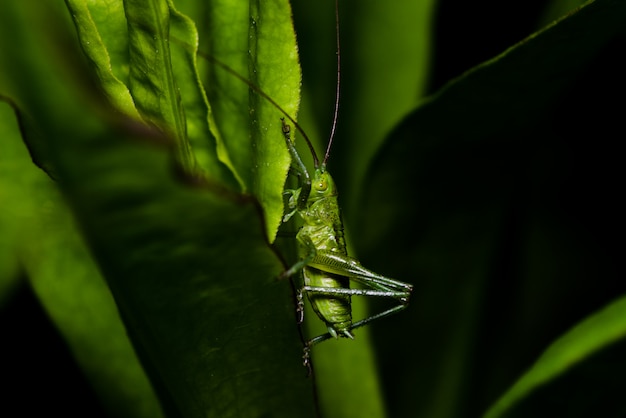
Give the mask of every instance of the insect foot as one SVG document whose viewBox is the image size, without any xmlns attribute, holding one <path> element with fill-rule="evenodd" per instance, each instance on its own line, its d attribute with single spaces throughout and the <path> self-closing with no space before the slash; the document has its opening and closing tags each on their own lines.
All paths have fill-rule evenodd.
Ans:
<svg viewBox="0 0 626 418">
<path fill-rule="evenodd" d="M 311 353 L 311 348 L 309 344 L 308 344 L 304 347 L 303 356 L 303 364 L 307 369 L 307 377 L 311 376 L 312 372 Z"/>
<path fill-rule="evenodd" d="M 301 288 L 297 293 L 297 309 L 296 311 L 298 324 L 302 324 L 304 320 L 304 302 L 303 291 Z"/>
</svg>

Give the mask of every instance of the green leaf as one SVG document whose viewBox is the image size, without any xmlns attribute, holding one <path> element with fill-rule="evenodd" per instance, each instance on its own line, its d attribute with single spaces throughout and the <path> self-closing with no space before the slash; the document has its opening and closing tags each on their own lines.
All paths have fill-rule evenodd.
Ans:
<svg viewBox="0 0 626 418">
<path fill-rule="evenodd" d="M 151 8 L 144 10 L 144 2 L 126 2 L 123 15 L 119 6 L 104 8 L 78 1 L 68 2 L 84 49 L 113 104 L 124 113 L 133 115 L 130 102 L 122 97 L 125 89 L 119 80 L 124 80 L 130 86 L 134 101 L 146 119 L 175 135 L 180 162 L 191 171 L 203 171 L 207 177 L 234 187 L 236 176 L 240 187 L 257 195 L 265 209 L 268 236 L 273 240 L 281 220 L 283 210 L 282 191 L 289 164 L 289 156 L 284 146 L 280 124 L 281 113 L 265 99 L 250 91 L 246 84 L 217 67 L 213 69 L 221 78 L 214 80 L 207 76 L 200 78 L 196 69 L 197 33 L 192 21 L 164 2 L 150 1 Z M 246 63 L 246 71 L 239 71 L 277 101 L 290 114 L 295 116 L 297 112 L 300 77 L 295 40 L 287 1 L 266 2 L 258 11 L 251 10 L 246 1 L 240 1 L 238 23 L 231 17 L 224 21 L 220 8 L 227 9 L 229 17 L 238 9 L 231 3 L 215 6 L 201 21 L 218 22 L 203 31 L 203 36 L 220 46 L 232 43 L 228 39 L 235 39 L 241 49 L 225 53 L 225 63 L 237 69 L 232 59 Z M 122 42 L 117 38 L 125 38 L 126 31 L 115 31 L 128 18 L 132 41 Z M 202 80 L 206 82 L 216 109 L 216 118 L 206 101 Z M 218 59 L 223 50 L 210 48 L 214 57 Z M 120 50 L 129 42 L 130 52 L 125 56 Z M 228 97 L 214 98 L 222 91 L 228 91 Z M 251 21 L 255 30 L 248 36 Z M 233 108 L 231 100 L 238 100 Z M 105 46 L 113 49 L 110 54 Z"/>
<path fill-rule="evenodd" d="M 117 135 L 93 136 L 90 149 L 99 149 L 98 155 L 78 153 L 66 145 L 67 193 L 72 200 L 120 307 L 134 342 L 169 414 L 185 416 L 231 416 L 233 403 L 245 405 L 251 415 L 297 416 L 306 403 L 307 390 L 299 360 L 301 351 L 294 322 L 291 290 L 286 282 L 280 283 L 275 279 L 283 268 L 267 245 L 258 207 L 251 200 L 232 195 L 211 185 L 190 186 L 173 179 L 165 149 L 150 149 L 139 143 L 113 140 Z M 88 184 L 79 180 L 85 177 L 92 179 Z"/>
<path fill-rule="evenodd" d="M 105 99 L 74 75 L 87 73 L 72 49 L 60 47 L 64 22 L 52 7 L 27 2 L 2 4 L 0 79 L 0 89 L 10 94 L 46 142 L 45 153 L 58 175 L 59 184 L 109 285 L 134 346 L 169 416 L 190 416 L 251 416 L 315 416 L 311 385 L 301 365 L 302 346 L 294 318 L 293 293 L 289 283 L 275 280 L 284 267 L 268 243 L 261 208 L 252 197 L 235 193 L 216 181 L 200 179 L 176 169 L 173 140 L 112 110 Z M 77 268 L 77 276 L 92 275 Z"/>
<path fill-rule="evenodd" d="M 282 193 L 290 161 L 283 137 L 280 118 L 285 116 L 269 102 L 215 62 L 217 60 L 257 86 L 292 116 L 296 118 L 299 102 L 300 73 L 295 37 L 291 20 L 289 3 L 285 0 L 272 0 L 259 4 L 253 1 L 212 1 L 207 6 L 206 15 L 196 17 L 206 23 L 200 30 L 201 48 L 213 61 L 203 75 L 217 130 L 231 157 L 237 174 L 242 180 L 246 190 L 259 198 L 265 210 L 268 236 L 273 240 L 283 215 Z"/>
<path fill-rule="evenodd" d="M 126 23 L 123 12 L 122 3 L 87 2 L 86 0 L 65 0 L 75 25 L 83 51 L 88 58 L 95 71 L 101 86 L 113 106 L 125 114 L 140 119 L 129 90 L 122 80 L 127 80 L 128 68 L 127 48 Z M 99 19 L 98 25 L 94 20 L 94 16 Z M 100 35 L 99 30 L 104 31 L 104 36 Z M 110 42 L 105 45 L 105 40 Z"/>
<path fill-rule="evenodd" d="M 80 0 L 65 0 L 66 6 L 74 23 L 81 47 L 86 55 L 96 66 L 96 72 L 102 84 L 107 79 L 97 71 L 106 71 L 126 86 L 128 86 L 129 78 L 129 52 L 128 25 L 124 8 L 124 2 L 120 0 L 107 2 Z"/>
<path fill-rule="evenodd" d="M 623 375 L 624 365 L 620 358 L 623 351 L 626 335 L 626 297 L 622 297 L 582 322 L 553 343 L 538 359 L 535 363 L 492 407 L 484 416 L 490 418 L 508 416 L 554 416 L 564 411 L 564 403 L 573 396 L 585 398 L 583 402 L 577 402 L 576 411 L 569 411 L 579 416 L 591 416 L 603 411 L 603 416 L 612 416 L 617 411 L 623 411 L 623 403 L 620 396 L 624 383 Z M 594 393 L 587 390 L 596 386 L 601 387 L 602 393 Z M 564 390 L 564 388 L 583 387 L 578 393 Z M 607 379 L 607 371 L 614 375 L 615 379 Z"/>
<path fill-rule="evenodd" d="M 0 189 L 4 202 L 10 202 L 2 213 L 0 229 L 3 240 L 0 250 L 0 255 L 14 254 L 16 263 L 27 273 L 31 285 L 42 304 L 67 342 L 78 363 L 93 385 L 105 406 L 113 415 L 121 417 L 160 417 L 160 406 L 131 346 L 109 290 L 78 233 L 55 185 L 40 169 L 34 166 L 22 141 L 12 108 L 2 103 L 2 126 L 5 130 L 2 140 L 3 153 L 0 157 Z"/>
<path fill-rule="evenodd" d="M 156 55 L 164 58 L 160 66 L 158 61 L 152 63 L 162 76 L 156 83 L 161 83 L 160 91 L 167 90 L 163 85 L 174 84 L 180 91 L 180 98 L 176 98 L 178 91 L 170 89 L 167 96 L 150 88 L 148 96 L 155 93 L 157 97 L 149 100 L 146 105 L 146 90 L 138 91 L 141 106 L 149 106 L 155 100 L 160 100 L 169 95 L 178 108 L 175 112 L 183 112 L 185 120 L 181 121 L 175 118 L 168 121 L 167 111 L 154 119 L 156 123 L 163 122 L 184 123 L 183 137 L 180 142 L 183 152 L 188 145 L 192 146 L 196 163 L 193 168 L 216 180 L 222 181 L 235 187 L 235 180 L 222 161 L 228 166 L 228 155 L 223 152 L 218 160 L 218 145 L 209 130 L 207 118 L 210 113 L 202 85 L 198 77 L 196 65 L 197 35 L 193 22 L 168 5 L 168 11 L 159 22 L 154 22 L 154 26 L 142 26 L 142 32 L 156 42 L 163 33 L 156 33 L 155 27 L 161 26 L 177 41 L 170 45 L 170 50 Z M 123 2 L 108 4 L 79 1 L 67 1 L 79 35 L 82 48 L 94 66 L 97 76 L 105 91 L 109 92 L 108 86 L 114 81 L 121 84 L 119 80 L 113 76 L 113 72 L 128 84 L 130 62 L 127 29 L 127 22 Z M 126 114 L 139 117 L 134 107 L 131 112 L 115 99 L 116 95 L 113 91 L 110 95 L 112 104 Z M 129 3 L 130 11 L 136 10 L 136 3 Z M 162 110 L 146 109 L 148 113 L 153 111 L 162 112 Z M 122 86 L 118 89 L 128 91 L 127 87 Z M 172 56 L 169 62 L 166 58 L 168 53 Z M 169 36 L 164 42 L 169 43 Z"/>
<path fill-rule="evenodd" d="M 187 17 L 177 11 L 170 6 L 170 32 L 172 60 L 173 69 L 177 78 L 177 84 L 180 88 L 182 104 L 185 110 L 187 133 L 197 164 L 196 169 L 204 171 L 209 178 L 222 181 L 234 188 L 236 183 L 239 189 L 243 187 L 240 179 L 235 179 L 234 168 L 222 140 L 216 140 L 220 135 L 214 135 L 212 117 L 204 89 L 198 73 L 197 64 L 198 35 L 194 23 Z"/>
<path fill-rule="evenodd" d="M 613 236 L 621 236 L 623 206 L 614 193 L 620 187 L 619 150 L 613 138 L 624 136 L 620 115 L 612 100 L 624 94 L 623 66 L 616 57 L 624 46 L 625 4 L 619 1 L 597 0 L 448 84 L 399 124 L 371 166 L 355 236 L 362 262 L 375 270 L 415 284 L 414 295 L 407 313 L 371 327 L 377 346 L 391 416 L 459 417 L 480 415 L 528 368 L 542 351 L 568 328 L 626 291 L 619 277 L 620 263 Z M 542 416 L 540 403 L 522 416 Z M 584 387 L 591 397 L 598 395 L 598 384 Z M 565 378 L 561 383 L 566 391 L 569 384 Z"/>
<path fill-rule="evenodd" d="M 160 404 L 128 338 L 110 291 L 97 268 L 71 219 L 69 214 L 56 190 L 49 186 L 50 197 L 46 200 L 45 213 L 38 213 L 36 228 L 31 232 L 40 239 L 30 241 L 28 246 L 21 251 L 22 260 L 29 260 L 25 266 L 31 285 L 42 304 L 69 346 L 76 360 L 100 397 L 105 409 L 113 416 L 124 417 L 162 417 Z"/>
<path fill-rule="evenodd" d="M 142 115 L 146 120 L 173 135 L 177 142 L 177 158 L 186 170 L 190 170 L 194 165 L 190 146 L 187 140 L 185 116 L 179 89 L 173 70 L 169 39 L 169 31 L 170 7 L 168 0 L 126 0 L 124 4 L 128 25 L 130 65 L 130 75 L 129 86 L 136 103 Z"/>
</svg>

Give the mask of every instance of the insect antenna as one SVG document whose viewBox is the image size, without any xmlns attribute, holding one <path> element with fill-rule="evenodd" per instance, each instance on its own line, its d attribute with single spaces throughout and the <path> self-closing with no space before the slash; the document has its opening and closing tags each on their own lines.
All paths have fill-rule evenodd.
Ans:
<svg viewBox="0 0 626 418">
<path fill-rule="evenodd" d="M 339 22 L 339 11 L 338 0 L 335 0 L 335 14 L 336 44 L 337 66 L 337 74 L 336 91 L 334 112 L 330 135 L 325 155 L 322 163 L 322 167 L 325 167 L 330 154 L 330 152 L 335 135 L 337 123 L 340 97 L 341 68 L 340 45 Z"/>
<path fill-rule="evenodd" d="M 315 168 L 319 166 L 319 160 L 312 144 L 305 132 L 292 116 L 286 111 L 273 99 L 260 88 L 228 66 L 220 61 L 216 58 L 208 54 L 198 51 L 197 54 L 217 65 L 227 72 L 246 84 L 253 90 L 268 101 L 288 119 L 303 137 L 312 155 Z"/>
</svg>

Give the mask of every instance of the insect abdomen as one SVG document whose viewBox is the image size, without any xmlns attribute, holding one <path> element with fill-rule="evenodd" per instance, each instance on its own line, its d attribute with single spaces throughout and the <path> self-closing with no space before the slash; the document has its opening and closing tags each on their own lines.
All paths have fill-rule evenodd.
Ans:
<svg viewBox="0 0 626 418">
<path fill-rule="evenodd" d="M 324 320 L 328 327 L 330 332 L 343 335 L 351 330 L 352 322 L 350 296 L 344 295 L 333 295 L 333 296 L 317 294 L 309 291 L 307 295 L 314 311 Z M 329 288 L 349 288 L 349 280 L 347 277 L 339 276 L 310 267 L 305 267 L 303 271 L 304 281 L 305 286 Z"/>
</svg>

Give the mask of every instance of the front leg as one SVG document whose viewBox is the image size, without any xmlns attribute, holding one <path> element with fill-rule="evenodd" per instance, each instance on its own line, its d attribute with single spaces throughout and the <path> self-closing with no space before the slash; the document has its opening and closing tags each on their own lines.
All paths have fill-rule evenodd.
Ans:
<svg viewBox="0 0 626 418">
<path fill-rule="evenodd" d="M 296 237 L 299 242 L 303 245 L 306 250 L 306 253 L 304 257 L 293 265 L 287 270 L 282 273 L 279 277 L 279 279 L 289 278 L 301 270 L 310 263 L 317 254 L 317 250 L 313 242 L 309 236 L 302 233 L 302 230 L 299 231 Z"/>
<path fill-rule="evenodd" d="M 300 190 L 296 202 L 297 202 L 296 206 L 297 210 L 303 210 L 306 208 L 311 189 L 311 179 L 308 171 L 295 147 L 295 145 L 290 136 L 290 131 L 291 129 L 289 125 L 285 123 L 284 118 L 281 118 L 283 135 L 284 135 L 288 149 L 290 153 L 292 161 L 292 168 L 301 180 Z"/>
<path fill-rule="evenodd" d="M 288 196 L 287 201 L 287 206 L 288 212 L 284 216 L 282 222 L 285 223 L 298 211 L 298 207 L 297 207 L 301 190 L 302 189 L 285 189 L 283 193 L 284 196 Z"/>
</svg>

